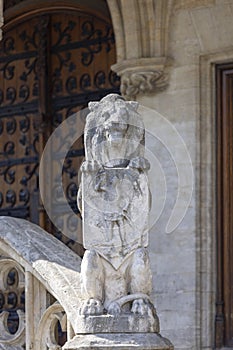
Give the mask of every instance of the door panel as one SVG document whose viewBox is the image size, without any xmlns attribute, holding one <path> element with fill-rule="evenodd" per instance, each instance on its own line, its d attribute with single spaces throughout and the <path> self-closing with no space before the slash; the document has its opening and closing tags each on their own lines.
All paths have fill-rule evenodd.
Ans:
<svg viewBox="0 0 233 350">
<path fill-rule="evenodd" d="M 34 62 L 38 59 L 38 51 L 30 46 L 26 46 L 25 40 L 22 40 L 21 31 L 13 30 L 8 33 L 1 44 L 0 59 L 0 177 L 1 181 L 0 194 L 0 215 L 11 215 L 23 218 L 27 218 L 30 216 L 29 212 L 35 212 L 34 207 L 35 202 L 30 200 L 37 187 L 38 180 L 37 175 L 40 147 L 42 140 L 39 130 L 39 126 L 41 122 L 41 116 L 39 112 L 39 100 L 38 77 L 36 71 Z M 33 19 L 24 25 L 24 29 L 32 36 L 35 35 L 34 30 L 37 20 Z M 38 222 L 38 215 L 33 219 Z"/>
<path fill-rule="evenodd" d="M 40 202 L 38 184 L 38 173 L 39 161 L 46 141 L 57 126 L 70 115 L 85 108 L 89 100 L 99 100 L 108 93 L 119 92 L 119 78 L 112 72 L 110 67 L 115 61 L 115 45 L 113 32 L 110 20 L 95 10 L 82 7 L 75 8 L 72 1 L 72 11 L 67 0 L 66 5 L 56 6 L 51 0 L 47 9 L 46 2 L 42 1 L 40 6 L 36 3 L 37 9 L 31 9 L 34 3 L 30 2 L 31 13 L 21 7 L 21 14 L 14 16 L 12 21 L 8 21 L 3 29 L 3 40 L 0 44 L 0 215 L 8 215 L 24 218 L 39 224 L 77 252 L 82 255 L 82 247 L 71 239 L 63 236 L 49 220 Z M 79 216 L 76 201 L 78 182 L 78 171 L 84 155 L 83 141 L 81 137 L 73 146 L 66 158 L 63 169 L 63 188 L 72 209 Z M 64 225 L 71 225 L 73 232 L 79 231 L 79 243 L 81 239 L 80 225 L 73 227 L 73 222 L 67 217 L 63 210 L 63 205 L 58 200 L 56 206 L 57 220 L 64 220 Z M 57 166 L 54 161 L 47 170 L 51 172 L 53 180 L 52 192 L 56 191 L 56 172 Z M 85 114 L 82 112 L 79 125 L 81 134 L 85 123 Z M 57 142 L 63 144 L 65 135 L 62 135 Z M 59 162 L 63 155 L 59 158 L 59 154 L 55 161 Z M 21 5 L 28 2 L 24 0 Z"/>
<path fill-rule="evenodd" d="M 49 170 L 53 182 L 46 186 L 51 195 L 56 194 L 56 211 L 57 219 L 70 228 L 78 238 L 78 242 L 63 235 L 50 221 L 46 214 L 40 201 L 38 171 L 40 158 L 44 148 L 45 143 L 55 128 L 70 115 L 85 108 L 89 100 L 98 100 L 109 93 L 115 92 L 119 93 L 119 79 L 110 69 L 111 65 L 115 63 L 115 42 L 110 19 L 106 17 L 106 10 L 100 13 L 93 9 L 81 7 L 80 2 L 76 9 L 73 1 L 67 1 L 62 5 L 57 5 L 58 1 L 29 1 L 11 0 L 4 2 L 5 8 L 10 11 L 5 13 L 6 23 L 3 29 L 3 39 L 0 44 L 0 215 L 7 215 L 26 219 L 38 224 L 62 241 L 78 254 L 83 255 L 83 249 L 81 243 L 81 220 L 76 203 L 78 184 L 78 171 L 84 155 L 83 138 L 78 139 L 68 153 L 63 168 L 63 188 L 70 206 L 80 219 L 78 226 L 64 210 L 63 204 L 59 199 L 59 190 L 57 180 L 57 166 L 64 156 L 59 150 L 64 142 L 67 135 L 61 134 L 56 144 L 57 151 L 56 158 L 45 170 L 45 175 Z M 16 302 L 14 310 L 0 290 L 0 312 L 5 311 L 11 312 L 8 321 L 9 331 L 14 333 L 18 327 L 18 319 L 15 310 L 24 309 L 24 302 L 23 297 Z M 81 113 L 78 125 L 81 134 L 85 124 L 85 113 Z M 63 334 L 58 331 L 59 336 Z"/>
</svg>

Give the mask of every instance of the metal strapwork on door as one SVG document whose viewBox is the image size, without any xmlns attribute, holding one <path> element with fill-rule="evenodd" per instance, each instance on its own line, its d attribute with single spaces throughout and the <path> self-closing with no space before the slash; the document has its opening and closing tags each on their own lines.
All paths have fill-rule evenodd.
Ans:
<svg viewBox="0 0 233 350">
<path fill-rule="evenodd" d="M 76 251 L 80 252 L 80 246 L 73 240 L 64 236 L 47 217 L 40 200 L 38 174 L 39 162 L 45 144 L 54 129 L 71 115 L 79 111 L 79 126 L 81 135 L 85 121 L 85 109 L 89 100 L 98 100 L 107 94 L 113 92 L 119 92 L 119 78 L 112 72 L 110 67 L 115 61 L 115 43 L 112 27 L 109 21 L 88 11 L 82 12 L 65 9 L 54 8 L 53 10 L 40 10 L 40 14 L 35 13 L 6 24 L 3 39 L 0 45 L 0 193 L 0 215 L 7 215 L 27 219 L 39 224 Z M 63 211 L 64 207 L 59 198 L 60 191 L 64 191 L 68 202 L 73 211 L 79 216 L 76 200 L 78 185 L 78 171 L 84 155 L 83 138 L 78 139 L 66 155 L 62 173 L 62 180 L 63 188 L 57 187 L 56 171 L 57 165 L 65 155 L 58 152 L 68 135 L 61 134 L 55 145 L 56 156 L 46 171 L 52 172 L 52 183 L 47 184 L 48 190 L 56 201 L 56 214 L 58 220 L 63 220 L 65 225 L 69 225 L 76 234 L 82 227 L 74 227 L 73 223 Z M 79 236 L 81 241 L 81 232 Z"/>
</svg>

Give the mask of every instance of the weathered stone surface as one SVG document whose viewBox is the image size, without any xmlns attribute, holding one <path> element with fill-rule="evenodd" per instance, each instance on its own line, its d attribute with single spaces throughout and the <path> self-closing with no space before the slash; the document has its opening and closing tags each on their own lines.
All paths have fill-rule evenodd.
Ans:
<svg viewBox="0 0 233 350">
<path fill-rule="evenodd" d="M 215 4 L 215 1 L 217 0 L 176 0 L 175 3 L 174 8 L 175 10 L 180 9 L 186 9 L 200 7 L 206 7 Z"/>
<path fill-rule="evenodd" d="M 175 126 L 185 142 L 191 155 L 196 183 L 192 201 L 185 217 L 178 228 L 169 235 L 164 233 L 164 228 L 171 211 L 171 203 L 176 194 L 176 180 L 170 168 L 166 167 L 166 154 L 158 159 L 170 186 L 166 201 L 166 205 L 160 218 L 150 232 L 150 253 L 152 272 L 155 276 L 152 297 L 156 302 L 157 310 L 161 325 L 161 332 L 171 340 L 177 350 L 206 349 L 210 350 L 213 346 L 214 332 L 215 307 L 213 302 L 216 298 L 215 282 L 216 278 L 216 249 L 214 249 L 216 227 L 215 188 L 216 182 L 214 169 L 215 165 L 216 139 L 215 111 L 214 107 L 216 103 L 215 80 L 214 72 L 216 64 L 233 62 L 232 37 L 233 24 L 232 17 L 233 4 L 231 0 L 176 0 L 175 5 L 175 10 L 172 15 L 169 38 L 169 55 L 173 57 L 173 64 L 170 71 L 169 87 L 162 93 L 140 96 L 137 100 L 143 105 L 151 108 L 162 114 L 166 118 Z M 152 133 L 159 130 L 157 120 L 143 115 L 144 120 L 147 130 Z M 155 168 L 151 165 L 151 169 L 149 173 L 151 188 L 158 188 Z M 151 143 L 146 145 L 148 150 L 155 149 L 155 143 L 153 139 Z M 154 154 L 162 154 L 162 147 L 155 150 Z M 180 156 L 178 165 L 184 162 Z M 187 190 L 181 187 L 181 191 Z"/>
<path fill-rule="evenodd" d="M 149 163 L 144 157 L 145 128 L 141 118 L 137 113 L 137 104 L 125 101 L 120 95 L 112 94 L 105 97 L 99 102 L 89 103 L 90 112 L 88 116 L 84 134 L 86 154 L 86 159 L 81 168 L 82 174 L 82 181 L 79 192 L 78 201 L 83 218 L 84 246 L 86 250 L 81 267 L 82 296 L 85 300 L 80 309 L 80 316 L 77 320 L 79 329 L 77 336 L 65 345 L 64 349 L 115 349 L 129 349 L 133 348 L 144 349 L 173 349 L 171 343 L 159 336 L 159 322 L 156 311 L 150 298 L 152 278 L 147 250 L 148 240 L 148 217 L 150 206 L 150 198 L 147 174 Z"/>
<path fill-rule="evenodd" d="M 88 103 L 90 111 L 85 128 L 85 141 L 86 159 L 81 168 L 82 174 L 82 182 L 79 193 L 79 203 L 83 218 L 83 224 L 84 246 L 87 250 L 83 258 L 81 270 L 82 292 L 86 302 L 81 309 L 81 314 L 90 315 L 99 315 L 107 311 L 111 314 L 117 315 L 125 310 L 119 302 L 120 298 L 131 295 L 131 312 L 152 318 L 155 313 L 152 303 L 147 300 L 151 290 L 151 275 L 147 250 L 148 238 L 149 190 L 147 175 L 149 164 L 144 157 L 144 140 L 145 134 L 143 122 L 137 111 L 138 104 L 134 102 L 126 102 L 120 95 L 112 94 L 105 97 L 99 102 Z M 142 293 L 145 295 L 134 299 L 134 293 Z"/>
<path fill-rule="evenodd" d="M 160 58 L 156 57 L 157 58 L 150 58 L 132 59 L 121 62 L 112 66 L 112 68 L 121 78 L 121 92 L 124 97 L 129 100 L 133 99 L 134 100 L 138 94 L 143 94 L 161 90 L 166 88 L 168 84 L 168 75 L 164 72 L 166 60 L 165 56 Z"/>
<path fill-rule="evenodd" d="M 0 317 L 0 348 L 5 350 L 10 348 L 15 350 L 15 346 L 17 343 L 17 349 L 22 350 L 25 343 L 25 312 L 19 309 L 16 311 L 18 317 L 19 323 L 17 331 L 13 335 L 9 330 L 10 323 L 8 322 L 9 312 L 3 309 L 4 305 L 4 295 L 6 300 L 7 298 L 9 303 L 9 296 L 13 296 L 16 289 L 20 285 L 23 290 L 25 281 L 24 272 L 21 266 L 17 262 L 12 259 L 6 257 L 2 258 L 0 257 L 0 310 L 1 308 Z M 9 271 L 15 271 L 15 279 L 13 285 L 8 283 L 9 279 Z M 17 303 L 17 300 L 14 301 Z"/>
<path fill-rule="evenodd" d="M 63 349 L 76 350 L 76 349 L 83 350 L 87 349 L 110 350 L 114 349 L 121 350 L 135 349 L 142 350 L 172 350 L 173 348 L 172 344 L 166 339 L 155 333 L 147 333 L 114 334 L 108 334 L 100 333 L 102 334 L 84 335 L 79 335 L 75 336 L 72 340 L 66 343 Z"/>
<path fill-rule="evenodd" d="M 79 334 L 102 333 L 143 333 L 154 332 L 159 333 L 159 321 L 157 317 L 153 318 L 145 317 L 141 315 L 135 314 L 129 312 L 124 314 L 116 316 L 110 315 L 98 315 L 100 316 L 83 315 L 77 318 L 77 322 L 79 331 L 78 332 Z"/>
<path fill-rule="evenodd" d="M 62 305 L 67 314 L 68 318 L 74 326 L 74 331 L 77 332 L 75 328 L 76 322 L 75 322 L 81 302 L 80 279 L 80 267 L 81 259 L 62 243 L 41 228 L 25 220 L 8 217 L 0 217 L 0 246 L 1 250 L 17 261 L 27 271 L 31 272 Z"/>
<path fill-rule="evenodd" d="M 83 202 L 84 230 L 84 245 L 86 249 L 91 250 L 93 249 L 102 256 L 117 270 L 128 257 L 130 253 L 141 247 L 146 247 L 148 244 L 148 227 L 149 195 L 148 182 L 146 174 L 140 172 L 136 169 L 132 168 L 110 168 L 106 169 L 101 169 L 94 178 L 92 174 L 85 173 L 82 177 L 82 186 L 85 197 Z"/>
</svg>

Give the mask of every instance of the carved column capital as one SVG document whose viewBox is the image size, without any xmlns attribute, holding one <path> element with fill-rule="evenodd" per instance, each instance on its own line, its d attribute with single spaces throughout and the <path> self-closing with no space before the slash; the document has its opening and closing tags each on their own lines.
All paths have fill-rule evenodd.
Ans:
<svg viewBox="0 0 233 350">
<path fill-rule="evenodd" d="M 135 100 L 137 95 L 143 93 L 149 93 L 163 89 L 167 86 L 168 82 L 168 75 L 164 72 L 166 60 L 165 56 L 158 58 L 146 58 L 126 60 L 116 64 L 111 67 L 121 78 L 121 92 L 125 99 L 130 100 Z"/>
<path fill-rule="evenodd" d="M 141 1 L 129 0 L 125 1 L 119 0 L 107 0 L 109 8 L 112 18 L 116 42 L 117 58 L 117 62 L 112 68 L 121 78 L 121 91 L 126 99 L 135 99 L 139 93 L 149 93 L 166 86 L 168 76 L 164 73 L 166 60 L 168 56 L 168 38 L 170 21 L 174 0 L 139 0 Z"/>
<path fill-rule="evenodd" d="M 2 32 L 1 27 L 2 27 L 4 22 L 3 21 L 3 0 L 0 0 L 0 41 L 2 38 Z"/>
</svg>

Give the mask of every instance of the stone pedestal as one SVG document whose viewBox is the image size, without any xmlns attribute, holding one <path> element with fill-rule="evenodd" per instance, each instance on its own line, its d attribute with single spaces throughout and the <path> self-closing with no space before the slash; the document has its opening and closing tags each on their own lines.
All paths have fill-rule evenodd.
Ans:
<svg viewBox="0 0 233 350">
<path fill-rule="evenodd" d="M 162 337 L 159 333 L 160 328 L 159 324 L 159 320 L 156 314 L 152 315 L 145 315 L 135 314 L 131 312 L 125 312 L 115 316 L 110 314 L 100 315 L 80 315 L 77 319 L 77 324 L 78 334 L 64 345 L 63 349 L 77 350 L 80 349 L 104 349 L 102 350 L 110 349 L 115 349 L 124 350 L 128 349 L 155 350 L 173 350 L 173 346 L 168 339 Z"/>
<path fill-rule="evenodd" d="M 79 334 L 85 334 L 108 333 L 148 333 L 152 332 L 159 333 L 159 320 L 156 314 L 152 317 L 147 316 L 147 317 L 141 315 L 128 312 L 115 316 L 107 314 L 108 315 L 90 316 L 82 315 L 77 317 L 77 328 Z"/>
<path fill-rule="evenodd" d="M 113 333 L 100 333 L 98 334 L 76 335 L 73 339 L 66 343 L 63 349 L 76 350 L 84 350 L 88 349 L 99 350 L 115 350 L 113 349 L 122 350 L 136 349 L 139 350 L 173 350 L 173 347 L 169 340 L 160 336 L 159 334 L 153 333 L 123 333 L 119 334 Z"/>
<path fill-rule="evenodd" d="M 109 314 L 96 316 L 86 315 L 80 315 L 77 319 L 77 323 L 78 334 L 71 340 L 67 342 L 63 348 L 72 350 L 81 349 L 115 349 L 124 350 L 128 349 L 155 350 L 173 350 L 173 346 L 168 339 L 162 337 L 159 333 L 159 320 L 156 314 L 150 317 L 147 315 L 134 314 L 130 312 L 126 312 L 122 314 L 114 316 Z"/>
</svg>

